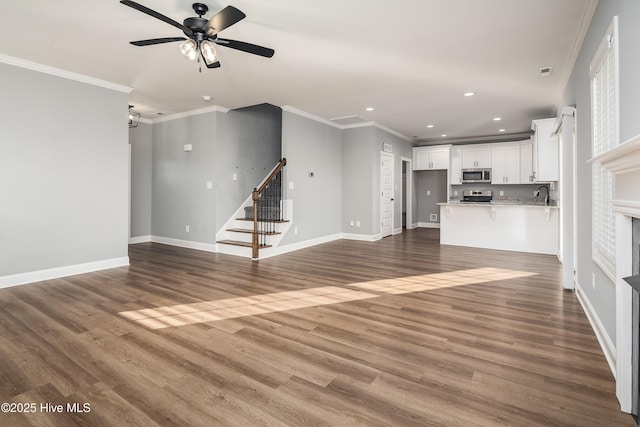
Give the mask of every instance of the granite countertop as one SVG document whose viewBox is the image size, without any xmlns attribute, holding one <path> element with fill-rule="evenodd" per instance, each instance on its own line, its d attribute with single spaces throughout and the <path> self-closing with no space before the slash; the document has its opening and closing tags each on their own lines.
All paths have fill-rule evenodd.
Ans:
<svg viewBox="0 0 640 427">
<path fill-rule="evenodd" d="M 493 200 L 490 202 L 462 202 L 459 200 L 451 200 L 447 202 L 439 203 L 437 205 L 460 206 L 518 206 L 527 207 L 558 208 L 557 202 L 553 199 L 547 206 L 542 202 L 531 201 L 527 200 L 501 200 Z"/>
</svg>

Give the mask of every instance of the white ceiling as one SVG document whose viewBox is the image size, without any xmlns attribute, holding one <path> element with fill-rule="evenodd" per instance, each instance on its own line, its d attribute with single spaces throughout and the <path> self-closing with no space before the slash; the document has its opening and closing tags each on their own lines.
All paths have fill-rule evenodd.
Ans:
<svg viewBox="0 0 640 427">
<path fill-rule="evenodd" d="M 423 141 L 438 141 L 498 134 L 501 127 L 510 135 L 529 131 L 531 119 L 553 115 L 597 0 L 322 0 L 234 0 L 231 4 L 244 12 L 248 17 L 220 33 L 221 37 L 244 41 L 276 49 L 274 57 L 269 59 L 222 47 L 218 49 L 222 68 L 198 72 L 198 66 L 180 55 L 177 43 L 143 47 L 130 46 L 129 41 L 152 38 L 182 36 L 180 30 L 113 0 L 33 0 L 0 2 L 0 53 L 135 88 L 129 100 L 147 118 L 193 110 L 216 104 L 230 109 L 263 103 L 294 107 L 326 119 L 350 116 L 376 122 L 406 136 Z M 137 0 L 142 4 L 179 22 L 194 15 L 191 0 Z M 203 0 L 210 8 L 207 19 L 229 3 L 217 0 Z M 539 78 L 540 67 L 554 67 L 551 77 Z M 463 97 L 467 91 L 477 92 L 475 97 Z M 202 95 L 211 95 L 212 101 L 203 101 Z M 499 123 L 492 120 L 496 115 L 504 119 Z M 371 113 L 364 110 L 369 106 L 376 108 Z"/>
</svg>

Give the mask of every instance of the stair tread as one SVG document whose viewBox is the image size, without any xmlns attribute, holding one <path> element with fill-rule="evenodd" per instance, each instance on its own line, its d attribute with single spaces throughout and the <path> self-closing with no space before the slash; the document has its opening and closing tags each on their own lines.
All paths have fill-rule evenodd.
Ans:
<svg viewBox="0 0 640 427">
<path fill-rule="evenodd" d="M 226 231 L 233 232 L 243 233 L 252 234 L 254 230 L 250 229 L 234 228 L 229 228 L 231 229 L 226 229 Z M 259 231 L 258 234 L 263 235 L 271 235 L 282 234 L 279 232 L 271 232 Z"/>
<path fill-rule="evenodd" d="M 253 243 L 249 242 L 245 242 L 233 240 L 220 240 L 215 242 L 218 243 L 231 245 L 238 246 L 247 247 L 251 248 Z M 260 245 L 259 248 L 260 249 L 271 247 L 273 245 Z"/>
<path fill-rule="evenodd" d="M 266 222 L 283 223 L 290 222 L 287 220 L 278 220 L 262 219 L 258 219 L 258 222 Z M 253 218 L 236 218 L 236 220 L 243 221 L 253 221 Z"/>
</svg>

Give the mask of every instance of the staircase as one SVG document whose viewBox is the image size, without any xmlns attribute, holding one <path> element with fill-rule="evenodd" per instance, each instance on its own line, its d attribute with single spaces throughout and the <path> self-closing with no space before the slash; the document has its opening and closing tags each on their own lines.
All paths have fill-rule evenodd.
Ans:
<svg viewBox="0 0 640 427">
<path fill-rule="evenodd" d="M 234 216 L 216 236 L 219 252 L 259 259 L 261 250 L 271 248 L 281 240 L 289 222 L 285 218 L 286 207 L 283 198 L 283 187 L 282 170 L 286 163 L 286 159 L 282 159 L 274 168 L 269 175 L 258 187 L 253 190 L 252 194 Z"/>
</svg>

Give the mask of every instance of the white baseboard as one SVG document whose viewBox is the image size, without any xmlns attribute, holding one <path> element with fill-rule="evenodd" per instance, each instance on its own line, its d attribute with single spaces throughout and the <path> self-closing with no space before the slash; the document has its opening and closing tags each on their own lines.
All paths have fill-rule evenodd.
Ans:
<svg viewBox="0 0 640 427">
<path fill-rule="evenodd" d="M 330 242 L 342 238 L 342 234 L 338 233 L 336 234 L 324 236 L 317 238 L 273 248 L 260 249 L 260 258 L 258 259 L 263 259 L 282 254 L 306 248 L 320 244 Z"/>
<path fill-rule="evenodd" d="M 55 279 L 74 275 L 86 273 L 129 265 L 129 256 L 125 257 L 115 258 L 91 262 L 29 272 L 0 277 L 0 288 L 15 286 L 36 282 Z"/>
<path fill-rule="evenodd" d="M 349 240 L 364 241 L 371 242 L 377 240 L 379 240 L 379 237 L 375 235 L 353 234 L 355 233 L 340 233 L 340 238 Z"/>
<path fill-rule="evenodd" d="M 418 225 L 418 227 L 425 228 L 440 228 L 440 223 L 430 222 L 419 222 Z"/>
<path fill-rule="evenodd" d="M 210 252 L 216 252 L 216 244 L 211 244 L 199 242 L 189 241 L 171 238 L 159 236 L 151 236 L 150 242 L 152 242 L 164 244 L 192 249 L 195 249 Z"/>
<path fill-rule="evenodd" d="M 134 244 L 150 242 L 152 241 L 152 236 L 150 235 L 146 235 L 148 236 L 142 236 L 130 237 L 129 240 L 129 244 Z"/>
<path fill-rule="evenodd" d="M 617 374 L 616 367 L 616 349 L 614 344 L 607 332 L 599 317 L 581 287 L 580 284 L 576 282 L 576 287 L 575 289 L 577 298 L 581 305 L 590 323 L 615 379 Z"/>
</svg>

